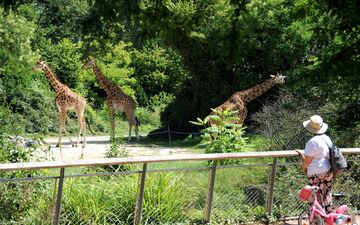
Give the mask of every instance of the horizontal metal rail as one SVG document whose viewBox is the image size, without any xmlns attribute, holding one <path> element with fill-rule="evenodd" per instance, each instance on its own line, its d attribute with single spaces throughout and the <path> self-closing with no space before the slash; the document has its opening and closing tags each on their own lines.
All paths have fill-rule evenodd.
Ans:
<svg viewBox="0 0 360 225">
<path fill-rule="evenodd" d="M 138 174 L 142 172 L 142 170 L 128 170 L 130 171 L 110 172 L 89 173 L 83 174 L 76 174 L 66 175 L 63 177 L 68 178 L 86 177 L 107 176 L 131 174 Z M 0 183 L 5 182 L 28 182 L 36 180 L 40 180 L 57 179 L 60 177 L 58 176 L 32 176 L 34 177 L 20 178 L 0 178 Z M 157 169 L 153 169 L 147 170 L 147 173 L 170 172 L 187 171 L 195 171 L 208 170 L 212 168 L 210 165 L 206 167 L 183 168 L 177 168 Z M 246 167 L 263 166 L 270 166 L 273 164 L 237 164 L 235 165 L 231 165 L 217 166 L 217 169 L 232 168 Z M 300 164 L 298 163 L 285 163 L 281 164 L 277 164 L 280 165 L 285 165 Z"/>
<path fill-rule="evenodd" d="M 65 161 L 39 162 L 18 163 L 0 164 L 0 172 L 5 171 L 28 170 L 48 169 L 53 168 L 63 168 L 76 167 L 95 166 L 114 165 L 129 164 L 152 163 L 166 162 L 187 161 L 196 161 L 219 160 L 231 159 L 252 158 L 274 158 L 291 157 L 299 155 L 295 150 L 286 150 L 284 151 L 274 151 L 252 152 L 230 153 L 202 154 L 190 154 L 186 155 L 166 156 L 142 156 L 122 158 L 113 158 L 93 159 L 87 160 Z M 360 148 L 341 148 L 341 151 L 345 154 L 360 154 Z"/>
<path fill-rule="evenodd" d="M 64 178 L 68 178 L 89 177 L 95 177 L 106 176 L 121 175 L 138 174 L 142 172 L 142 170 L 128 170 L 130 171 L 110 172 L 89 173 L 83 174 L 77 174 L 65 175 Z M 0 183 L 5 182 L 30 182 L 36 180 L 41 180 L 58 179 L 60 176 L 32 176 L 34 177 L 18 178 L 0 178 Z M 156 169 L 151 169 L 147 170 L 147 173 L 170 172 L 187 171 L 197 171 L 208 170 L 212 168 L 210 165 L 206 167 L 183 168 L 178 168 Z M 267 163 L 257 164 L 243 164 L 227 165 L 223 165 L 217 166 L 217 169 L 224 169 L 244 167 L 268 166 L 272 166 L 274 163 Z M 277 166 L 287 166 L 299 164 L 299 162 L 294 162 L 290 163 L 277 163 Z M 348 159 L 347 162 L 358 161 L 356 160 Z"/>
</svg>

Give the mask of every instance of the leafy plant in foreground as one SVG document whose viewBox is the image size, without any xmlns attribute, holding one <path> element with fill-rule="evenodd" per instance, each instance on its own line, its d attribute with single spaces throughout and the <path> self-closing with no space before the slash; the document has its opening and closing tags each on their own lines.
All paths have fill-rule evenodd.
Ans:
<svg viewBox="0 0 360 225">
<path fill-rule="evenodd" d="M 111 145 L 109 149 L 107 149 L 106 153 L 106 157 L 109 158 L 124 158 L 129 156 L 129 151 L 124 147 L 120 145 L 124 144 L 124 140 L 122 139 L 116 139 Z M 126 171 L 131 169 L 131 165 L 129 164 L 123 164 L 121 165 L 115 165 L 103 166 L 104 169 L 108 171 Z"/>
<path fill-rule="evenodd" d="M 247 142 L 248 138 L 244 137 L 245 131 L 245 127 L 239 124 L 232 122 L 238 119 L 236 116 L 237 111 L 228 111 L 212 110 L 216 113 L 207 117 L 203 120 L 197 117 L 197 122 L 189 121 L 196 125 L 204 126 L 207 127 L 201 131 L 205 134 L 202 136 L 202 140 L 199 145 L 205 147 L 205 153 L 221 153 L 238 152 L 244 149 L 248 144 Z M 229 164 L 234 163 L 234 160 L 223 160 L 220 164 Z M 213 126 L 207 126 L 209 120 L 214 121 Z"/>
</svg>

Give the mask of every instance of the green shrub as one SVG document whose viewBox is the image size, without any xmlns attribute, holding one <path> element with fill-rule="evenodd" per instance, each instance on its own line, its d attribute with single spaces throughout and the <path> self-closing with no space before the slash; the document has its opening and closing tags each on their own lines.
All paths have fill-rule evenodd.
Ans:
<svg viewBox="0 0 360 225">
<path fill-rule="evenodd" d="M 164 111 L 164 110 L 174 99 L 175 98 L 173 94 L 169 94 L 165 92 L 160 92 L 160 93 L 151 97 L 149 103 L 152 110 L 160 114 L 160 113 Z"/>
<path fill-rule="evenodd" d="M 44 133 L 55 130 L 53 120 L 57 115 L 53 101 L 55 96 L 49 89 L 48 82 L 42 82 L 41 76 L 35 75 L 31 70 L 39 56 L 37 52 L 32 49 L 31 42 L 35 35 L 36 26 L 33 22 L 22 16 L 13 12 L 3 13 L 3 8 L 0 8 L 0 19 L 2 22 L 0 25 L 0 45 L 2 46 L 0 50 L 0 102 L 1 112 L 3 108 L 11 110 L 11 113 L 1 115 L 1 121 L 12 120 L 4 117 L 14 117 L 14 115 L 19 119 L 13 123 L 9 123 L 14 127 L 9 134 L 16 134 L 16 127 L 22 126 L 25 132 L 31 133 L 35 132 Z M 30 19 L 31 7 L 21 9 L 26 11 Z"/>
<path fill-rule="evenodd" d="M 1 134 L 0 138 L 4 138 L 4 135 L 10 135 L 8 134 L 15 135 L 24 134 L 25 130 L 24 128 L 27 121 L 24 119 L 22 115 L 16 113 L 12 113 L 12 111 L 8 108 L 0 105 L 0 134 Z"/>
<path fill-rule="evenodd" d="M 0 190 L 2 194 L 0 196 L 0 201 L 2 205 L 0 208 L 0 224 L 30 224 L 29 219 L 28 213 L 33 210 L 43 206 L 39 204 L 39 199 L 46 196 L 50 200 L 52 196 L 48 196 L 51 191 L 45 192 L 43 190 L 52 190 L 47 188 L 48 184 L 41 182 L 20 182 L 14 183 L 10 182 L 0 183 Z M 41 223 L 35 223 L 38 224 L 44 224 L 45 221 L 42 218 Z M 37 213 L 34 218 L 38 217 Z M 24 176 L 26 174 L 21 174 Z"/>
<path fill-rule="evenodd" d="M 137 117 L 140 122 L 140 126 L 149 126 L 154 128 L 158 128 L 160 125 L 160 116 L 157 112 L 153 111 L 148 108 L 137 107 Z"/>
<path fill-rule="evenodd" d="M 34 182 L 0 182 L 0 200 L 1 204 L 0 209 L 0 224 L 28 224 L 28 221 L 24 220 L 25 215 L 27 215 L 30 210 L 37 208 L 38 200 L 44 195 L 43 191 L 47 184 L 40 182 L 32 181 Z M 16 141 L 16 137 L 21 138 L 20 136 L 14 136 L 2 135 L 0 138 L 0 163 L 19 163 L 28 162 L 32 160 L 37 146 L 31 147 L 24 147 L 21 143 Z M 29 178 L 37 175 L 41 172 L 34 170 L 26 170 L 22 171 L 1 172 L 0 175 L 1 179 Z M 41 173 L 45 175 L 46 171 Z"/>
<path fill-rule="evenodd" d="M 190 122 L 197 125 L 207 126 L 209 120 L 215 121 L 216 123 L 202 130 L 204 133 L 200 146 L 205 146 L 205 153 L 216 153 L 237 152 L 241 151 L 248 145 L 246 136 L 244 137 L 245 132 L 245 128 L 238 124 L 232 122 L 237 120 L 236 111 L 226 111 L 214 110 L 216 114 L 206 117 L 203 121 L 199 117 L 197 122 Z M 220 163 L 223 164 L 232 164 L 238 160 L 221 160 Z"/>
<path fill-rule="evenodd" d="M 122 146 L 125 142 L 124 139 L 116 139 L 113 143 L 112 141 L 110 148 L 106 150 L 106 157 L 109 158 L 125 158 L 129 156 L 129 152 L 126 148 Z M 132 168 L 130 164 L 124 164 L 122 165 L 113 165 L 105 166 L 101 167 L 103 168 L 107 171 L 116 171 L 114 172 L 123 171 L 127 171 L 131 169 Z"/>
<path fill-rule="evenodd" d="M 142 132 L 156 129 L 162 126 L 161 121 L 161 114 L 168 104 L 170 104 L 174 98 L 173 95 L 165 93 L 166 92 L 160 92 L 159 94 L 151 97 L 149 103 L 150 104 L 146 107 L 138 107 L 137 110 L 137 116 L 140 122 Z"/>
</svg>

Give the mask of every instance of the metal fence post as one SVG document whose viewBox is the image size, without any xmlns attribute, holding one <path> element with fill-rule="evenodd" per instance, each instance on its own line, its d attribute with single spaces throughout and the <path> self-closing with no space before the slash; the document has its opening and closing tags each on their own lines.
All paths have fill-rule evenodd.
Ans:
<svg viewBox="0 0 360 225">
<path fill-rule="evenodd" d="M 171 145 L 171 131 L 169 125 L 168 126 L 168 135 L 169 145 L 171 148 L 172 143 Z"/>
<path fill-rule="evenodd" d="M 211 171 L 211 172 L 209 175 L 209 188 L 207 197 L 206 202 L 206 213 L 205 211 L 206 220 L 209 224 L 210 223 L 211 217 L 212 204 L 213 196 L 215 181 L 216 170 L 217 164 L 217 160 L 215 160 L 213 161 L 213 165 Z"/>
<path fill-rule="evenodd" d="M 55 211 L 54 216 L 54 225 L 58 225 L 60 220 L 61 202 L 62 196 L 63 184 L 64 180 L 64 176 L 65 168 L 61 168 L 60 171 L 59 181 L 58 185 L 57 198 Z"/>
<path fill-rule="evenodd" d="M 271 175 L 270 180 L 269 178 L 268 190 L 267 207 L 267 211 L 268 215 L 272 215 L 273 204 L 274 194 L 274 189 L 276 173 L 277 159 L 278 158 L 274 158 L 272 166 Z"/>
<path fill-rule="evenodd" d="M 141 173 L 141 177 L 140 184 L 139 193 L 136 201 L 135 216 L 134 221 L 134 225 L 138 225 L 141 224 L 141 220 L 142 212 L 143 201 L 145 186 L 145 182 L 147 166 L 147 163 L 144 163 L 143 165 L 143 169 Z"/>
</svg>

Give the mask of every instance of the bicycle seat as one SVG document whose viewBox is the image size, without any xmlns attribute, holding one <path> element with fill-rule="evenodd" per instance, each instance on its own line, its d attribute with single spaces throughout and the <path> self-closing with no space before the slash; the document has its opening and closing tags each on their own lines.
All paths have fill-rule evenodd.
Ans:
<svg viewBox="0 0 360 225">
<path fill-rule="evenodd" d="M 345 193 L 341 192 L 337 193 L 333 193 L 332 196 L 338 198 L 340 198 L 345 197 Z"/>
</svg>

